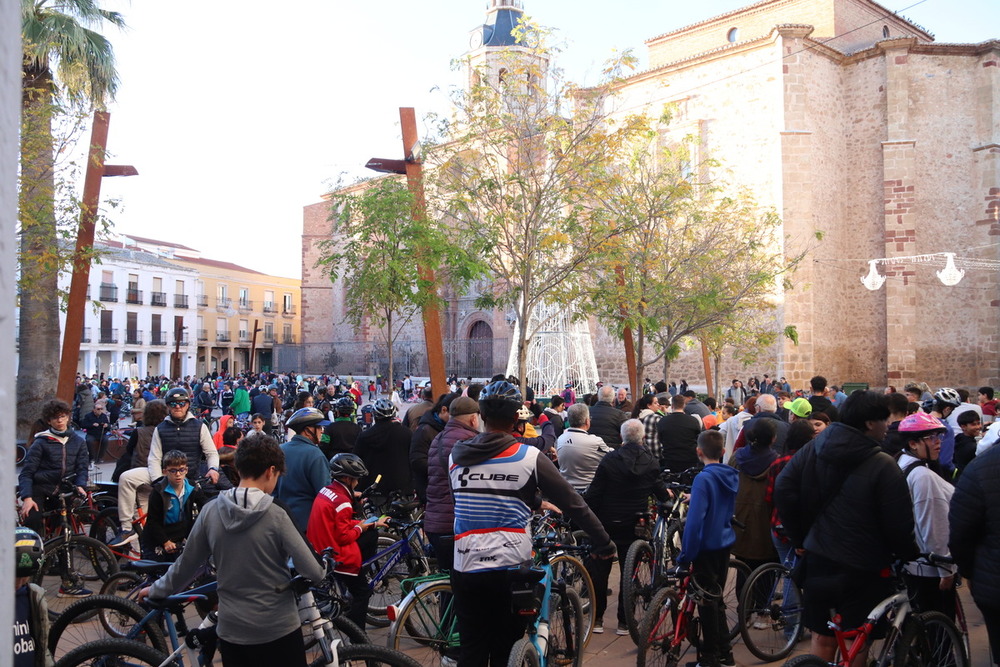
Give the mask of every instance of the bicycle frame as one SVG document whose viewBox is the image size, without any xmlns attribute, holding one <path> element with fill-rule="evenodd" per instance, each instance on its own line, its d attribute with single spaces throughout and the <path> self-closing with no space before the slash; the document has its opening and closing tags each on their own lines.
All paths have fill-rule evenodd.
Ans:
<svg viewBox="0 0 1000 667">
<path fill-rule="evenodd" d="M 173 651 L 163 664 L 169 664 L 176 659 L 178 667 L 185 667 L 185 662 L 182 654 L 186 651 L 192 667 L 196 665 L 200 666 L 204 664 L 200 651 L 186 641 L 180 642 L 181 634 L 190 635 L 183 613 L 178 610 L 157 607 L 151 611 L 127 633 L 126 639 L 134 640 L 148 624 L 153 623 L 162 618 L 167 631 L 167 638 Z M 217 588 L 217 582 L 210 582 L 172 598 L 186 597 L 188 602 L 193 602 L 199 599 L 204 599 L 206 594 L 214 592 Z M 174 619 L 175 613 L 177 617 L 176 623 Z"/>
<path fill-rule="evenodd" d="M 419 554 L 422 559 L 427 559 L 422 551 L 415 550 L 411 542 L 419 537 L 420 525 L 416 523 L 407 527 L 405 535 L 400 539 L 363 562 L 362 567 L 367 567 L 387 555 L 391 554 L 381 568 L 369 578 L 369 587 L 374 590 L 377 584 L 383 580 L 388 572 L 398 564 L 401 559 L 412 554 Z"/>
<path fill-rule="evenodd" d="M 539 612 L 528 626 L 527 631 L 529 640 L 537 650 L 540 658 L 541 667 L 545 667 L 548 658 L 547 653 L 549 634 L 550 606 L 553 583 L 552 570 L 547 558 L 543 558 L 542 562 L 538 564 L 544 571 L 543 579 L 544 589 Z"/>
<path fill-rule="evenodd" d="M 683 596 L 679 599 L 672 614 L 674 618 L 669 647 L 666 652 L 670 652 L 679 656 L 682 643 L 688 638 L 687 632 L 689 619 L 692 618 L 696 605 L 693 599 L 688 593 L 691 579 L 689 574 L 681 580 L 681 588 L 684 592 Z M 655 636 L 668 636 L 664 633 L 658 633 L 666 618 L 666 614 L 661 614 L 657 623 L 653 628 L 647 641 Z"/>
<path fill-rule="evenodd" d="M 891 611 L 895 612 L 891 628 L 889 632 L 890 636 L 901 633 L 903 624 L 909 615 L 911 609 L 907 593 L 903 590 L 882 600 L 871 611 L 864 622 L 859 628 L 852 630 L 842 630 L 840 626 L 841 619 L 838 613 L 827 625 L 834 631 L 843 664 L 848 666 L 863 650 L 867 650 L 871 634 L 879 620 Z M 886 649 L 891 649 L 892 642 L 886 641 Z"/>
</svg>

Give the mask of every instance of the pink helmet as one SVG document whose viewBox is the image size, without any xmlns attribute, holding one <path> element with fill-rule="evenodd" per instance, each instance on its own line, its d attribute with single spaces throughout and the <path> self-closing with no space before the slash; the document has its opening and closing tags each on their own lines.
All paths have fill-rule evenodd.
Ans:
<svg viewBox="0 0 1000 667">
<path fill-rule="evenodd" d="M 924 412 L 917 412 L 904 418 L 900 423 L 898 430 L 901 433 L 914 433 L 945 432 L 946 428 L 940 420 Z"/>
</svg>

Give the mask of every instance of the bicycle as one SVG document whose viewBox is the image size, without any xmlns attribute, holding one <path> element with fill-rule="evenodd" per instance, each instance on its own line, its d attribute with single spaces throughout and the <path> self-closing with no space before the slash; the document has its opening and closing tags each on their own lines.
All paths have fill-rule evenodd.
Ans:
<svg viewBox="0 0 1000 667">
<path fill-rule="evenodd" d="M 397 540 L 385 535 L 378 535 L 378 551 L 362 563 L 362 570 L 366 575 L 373 593 L 369 602 L 367 622 L 377 627 L 385 627 L 391 624 L 387 616 L 389 607 L 402 599 L 401 582 L 405 579 L 431 573 L 431 567 L 422 538 L 422 520 L 407 522 L 391 518 L 388 525 L 403 536 Z"/>
<path fill-rule="evenodd" d="M 693 468 L 680 473 L 665 473 L 663 477 L 668 490 L 675 496 L 672 501 L 656 504 L 656 520 L 650 537 L 637 539 L 630 546 L 625 559 L 623 568 L 624 574 L 620 594 L 623 598 L 627 626 L 634 642 L 639 643 L 639 621 L 644 614 L 657 590 L 663 587 L 669 578 L 667 574 L 680 551 L 682 534 L 686 516 L 687 503 L 684 498 L 684 494 L 690 493 L 691 484 L 699 469 Z M 646 515 L 645 520 L 647 526 L 650 517 Z"/>
<path fill-rule="evenodd" d="M 902 564 L 898 563 L 893 566 L 897 591 L 876 604 L 860 627 L 850 630 L 843 630 L 840 615 L 836 614 L 828 623 L 836 639 L 839 658 L 836 662 L 830 662 L 811 654 L 798 656 L 785 662 L 785 667 L 848 667 L 857 656 L 868 651 L 875 627 L 883 618 L 889 621 L 889 628 L 874 664 L 878 667 L 903 667 L 931 665 L 938 667 L 968 667 L 969 660 L 964 643 L 954 623 L 943 614 L 936 612 L 913 613 L 904 581 L 900 573 Z M 932 554 L 921 554 L 920 561 L 933 565 L 949 563 L 952 559 Z"/>
<path fill-rule="evenodd" d="M 402 582 L 402 589 L 406 594 L 401 603 L 389 608 L 388 617 L 391 621 L 387 645 L 396 650 L 403 651 L 412 656 L 416 653 L 427 667 L 437 667 L 445 657 L 455 659 L 460 645 L 449 573 L 445 572 L 423 577 L 407 579 Z"/>
<path fill-rule="evenodd" d="M 507 667 L 545 667 L 549 664 L 578 667 L 582 664 L 584 647 L 584 625 L 582 604 L 576 591 L 559 582 L 553 572 L 549 557 L 552 552 L 579 549 L 573 546 L 534 540 L 536 562 L 533 567 L 518 569 L 525 587 L 514 590 L 513 599 L 516 612 L 530 618 L 527 635 L 513 644 Z"/>
<path fill-rule="evenodd" d="M 790 573 L 795 566 L 797 557 L 792 550 L 784 563 L 767 563 L 755 569 L 745 582 L 739 601 L 740 632 L 747 647 L 754 656 L 768 662 L 780 660 L 788 656 L 802 636 L 802 595 L 798 586 L 791 580 Z"/>
<path fill-rule="evenodd" d="M 576 591 L 583 605 L 585 631 L 584 649 L 589 643 L 596 614 L 596 608 L 593 604 L 594 597 L 593 592 L 594 584 L 591 576 L 582 560 L 564 550 L 550 555 L 549 559 L 557 580 Z M 532 539 L 540 539 L 565 545 L 570 549 L 582 547 L 577 553 L 585 553 L 589 547 L 589 539 L 584 531 L 572 530 L 572 523 L 558 514 L 548 511 L 539 516 L 534 522 L 535 526 L 532 530 Z"/>
</svg>

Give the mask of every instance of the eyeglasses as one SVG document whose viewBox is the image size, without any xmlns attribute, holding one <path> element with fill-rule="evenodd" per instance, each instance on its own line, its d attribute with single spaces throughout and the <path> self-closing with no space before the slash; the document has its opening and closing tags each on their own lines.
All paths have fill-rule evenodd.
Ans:
<svg viewBox="0 0 1000 667">
<path fill-rule="evenodd" d="M 169 408 L 170 407 L 184 407 L 188 405 L 189 405 L 189 401 L 172 401 L 168 403 Z"/>
<path fill-rule="evenodd" d="M 938 433 L 927 435 L 921 438 L 921 441 L 929 440 L 933 442 L 937 442 L 943 440 L 943 435 Z"/>
<path fill-rule="evenodd" d="M 179 468 L 170 468 L 166 469 L 166 472 L 172 474 L 182 474 L 188 471 L 188 467 L 183 467 Z"/>
</svg>

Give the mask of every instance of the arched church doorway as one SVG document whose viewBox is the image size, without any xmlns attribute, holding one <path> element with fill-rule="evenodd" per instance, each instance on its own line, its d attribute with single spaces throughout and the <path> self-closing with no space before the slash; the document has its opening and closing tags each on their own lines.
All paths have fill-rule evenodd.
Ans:
<svg viewBox="0 0 1000 667">
<path fill-rule="evenodd" d="M 491 326 L 486 321 L 477 321 L 471 327 L 468 335 L 469 339 L 467 355 L 467 372 L 469 376 L 479 378 L 484 377 L 488 378 L 494 374 L 493 365 L 493 332 Z"/>
</svg>

